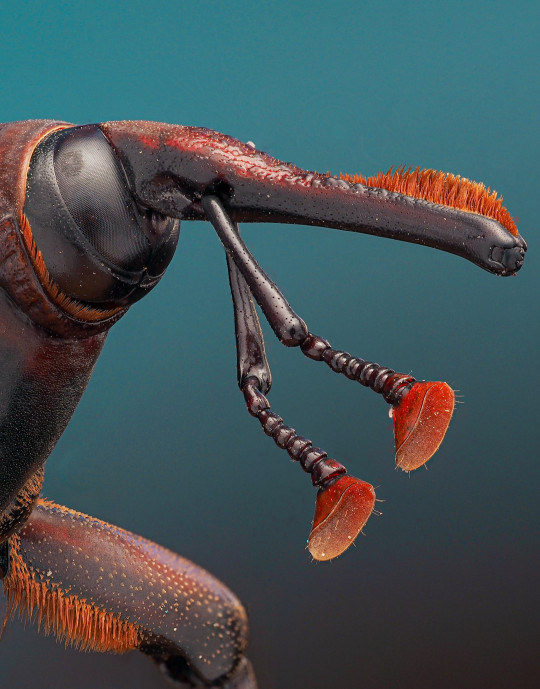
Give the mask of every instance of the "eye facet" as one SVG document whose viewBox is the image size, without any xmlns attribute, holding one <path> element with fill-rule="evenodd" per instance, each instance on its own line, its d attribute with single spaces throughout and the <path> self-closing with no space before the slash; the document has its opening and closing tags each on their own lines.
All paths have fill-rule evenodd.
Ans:
<svg viewBox="0 0 540 689">
<path fill-rule="evenodd" d="M 96 125 L 66 129 L 53 133 L 36 147 L 29 166 L 24 213 L 29 221 L 33 237 L 52 279 L 66 295 L 79 301 L 107 307 L 132 304 L 156 283 L 174 254 L 179 232 L 179 221 L 139 207 L 132 195 L 126 176 L 113 148 Z"/>
<path fill-rule="evenodd" d="M 53 165 L 60 196 L 67 210 L 77 225 L 81 238 L 86 241 L 97 258 L 104 260 L 113 267 L 133 272 L 143 268 L 151 252 L 150 243 L 138 221 L 138 212 L 130 193 L 120 164 L 109 144 L 99 129 L 81 128 L 60 133 L 53 154 Z"/>
</svg>

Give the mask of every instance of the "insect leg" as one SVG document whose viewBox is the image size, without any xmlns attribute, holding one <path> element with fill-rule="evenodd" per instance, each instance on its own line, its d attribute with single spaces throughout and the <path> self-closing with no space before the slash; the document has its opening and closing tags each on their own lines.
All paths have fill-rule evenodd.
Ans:
<svg viewBox="0 0 540 689">
<path fill-rule="evenodd" d="M 22 617 L 36 620 L 39 627 L 84 650 L 121 652 L 138 649 L 158 663 L 169 677 L 190 687 L 219 687 L 223 689 L 257 689 L 248 661 L 244 658 L 248 629 L 246 613 L 236 596 L 222 583 L 197 565 L 150 541 L 107 523 L 41 499 L 26 523 L 9 540 L 10 547 L 8 572 L 2 583 L 8 599 L 8 614 L 18 612 Z"/>
</svg>

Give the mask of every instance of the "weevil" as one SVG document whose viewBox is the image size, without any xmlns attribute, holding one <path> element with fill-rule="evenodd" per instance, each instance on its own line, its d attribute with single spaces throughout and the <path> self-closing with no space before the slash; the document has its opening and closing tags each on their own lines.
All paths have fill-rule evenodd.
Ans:
<svg viewBox="0 0 540 689">
<path fill-rule="evenodd" d="M 314 225 L 417 243 L 453 253 L 498 276 L 514 275 L 522 266 L 527 246 L 499 197 L 481 184 L 439 171 L 401 168 L 371 177 L 319 174 L 279 161 L 248 144 L 207 129 L 140 121 L 111 122 L 79 126 L 45 119 L 0 125 L 0 460 L 0 570 L 9 610 L 33 617 L 47 630 L 85 650 L 141 650 L 162 667 L 180 685 L 251 689 L 257 684 L 246 654 L 247 616 L 239 600 L 214 576 L 162 547 L 119 528 L 40 498 L 45 461 L 66 427 L 85 388 L 110 327 L 158 283 L 176 251 L 181 220 L 205 220 L 211 222 L 225 250 L 235 320 L 238 383 L 250 414 L 259 420 L 264 432 L 309 474 L 318 491 L 308 549 L 315 560 L 329 560 L 341 554 L 353 542 L 374 509 L 375 495 L 372 485 L 349 475 L 342 464 L 290 427 L 270 407 L 267 396 L 272 382 L 255 301 L 281 342 L 380 394 L 392 408 L 397 466 L 409 472 L 425 464 L 437 450 L 448 428 L 454 408 L 454 391 L 444 382 L 422 381 L 332 347 L 326 339 L 312 333 L 254 258 L 240 236 L 239 222 L 271 222 Z"/>
</svg>

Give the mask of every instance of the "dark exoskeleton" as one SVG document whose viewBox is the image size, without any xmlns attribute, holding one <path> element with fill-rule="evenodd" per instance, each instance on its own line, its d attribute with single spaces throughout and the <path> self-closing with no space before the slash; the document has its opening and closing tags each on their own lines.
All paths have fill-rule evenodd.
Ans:
<svg viewBox="0 0 540 689">
<path fill-rule="evenodd" d="M 309 548 L 316 560 L 332 559 L 350 545 L 372 512 L 375 498 L 372 486 L 348 475 L 344 466 L 284 423 L 267 402 L 271 378 L 254 299 L 281 342 L 378 392 L 393 408 L 398 466 L 408 472 L 425 463 L 440 445 L 454 408 L 453 392 L 445 384 L 421 381 L 331 347 L 328 341 L 312 333 L 257 263 L 240 237 L 238 222 L 277 222 L 313 225 L 372 234 L 430 246 L 462 256 L 496 275 L 511 275 L 522 266 L 526 245 L 513 226 L 501 220 L 504 209 L 470 182 L 435 176 L 411 187 L 411 172 L 402 172 L 388 185 L 319 175 L 276 160 L 249 145 L 209 130 L 148 122 L 114 122 L 81 126 L 42 120 L 0 125 L 0 570 L 11 609 L 36 614 L 41 625 L 83 648 L 120 651 L 137 648 L 152 657 L 172 678 L 187 685 L 247 689 L 256 683 L 245 653 L 248 623 L 242 605 L 222 583 L 195 565 L 136 535 L 39 498 L 44 463 L 66 426 L 84 390 L 110 327 L 159 281 L 176 251 L 181 220 L 210 220 L 225 248 L 234 308 L 238 357 L 238 382 L 249 410 L 276 444 L 301 464 L 319 490 Z"/>
</svg>

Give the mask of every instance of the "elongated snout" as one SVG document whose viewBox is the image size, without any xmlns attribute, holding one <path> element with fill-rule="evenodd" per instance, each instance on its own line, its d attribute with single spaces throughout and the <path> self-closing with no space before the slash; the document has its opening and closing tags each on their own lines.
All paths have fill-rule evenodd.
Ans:
<svg viewBox="0 0 540 689">
<path fill-rule="evenodd" d="M 306 171 L 292 164 L 281 162 L 243 142 L 207 129 L 147 122 L 110 122 L 99 125 L 120 157 L 132 189 L 139 202 L 165 215 L 182 219 L 205 219 L 200 199 L 208 193 L 219 196 L 233 220 L 240 222 L 274 222 L 313 225 L 371 234 L 429 246 L 462 256 L 490 272 L 500 275 L 514 274 L 522 266 L 526 245 L 499 200 L 481 185 L 461 178 L 432 171 L 421 171 L 418 185 L 410 184 L 413 173 L 401 173 L 399 186 L 390 176 L 380 176 L 382 182 L 358 181 L 354 178 L 337 178 Z M 402 193 L 404 178 L 408 193 Z"/>
</svg>

